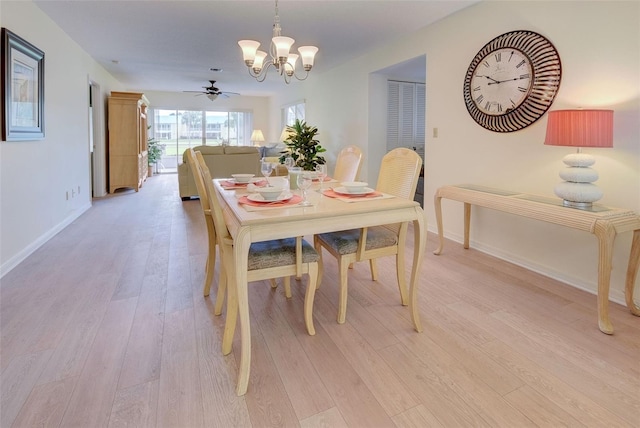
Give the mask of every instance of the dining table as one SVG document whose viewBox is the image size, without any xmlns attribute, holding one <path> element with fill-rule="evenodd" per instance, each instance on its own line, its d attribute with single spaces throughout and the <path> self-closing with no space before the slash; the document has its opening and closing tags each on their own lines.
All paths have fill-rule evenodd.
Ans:
<svg viewBox="0 0 640 428">
<path fill-rule="evenodd" d="M 376 194 L 372 197 L 352 198 L 342 198 L 330 197 L 320 192 L 318 182 L 306 193 L 311 206 L 281 203 L 246 204 L 248 193 L 247 188 L 222 186 L 229 180 L 214 179 L 214 187 L 219 196 L 226 224 L 233 239 L 233 259 L 234 272 L 229 272 L 229 293 L 234 293 L 237 300 L 241 347 L 236 392 L 238 396 L 244 395 L 248 388 L 251 360 L 251 331 L 249 311 L 247 274 L 249 249 L 252 243 L 270 240 L 312 235 L 343 230 L 406 222 L 413 223 L 414 244 L 412 272 L 410 277 L 408 306 L 413 327 L 418 332 L 422 332 L 417 303 L 418 279 L 426 243 L 426 223 L 424 211 L 417 202 L 387 194 Z M 222 346 L 223 355 L 231 353 L 235 325 L 226 328 Z M 323 184 L 323 191 L 332 191 L 334 183 L 329 180 Z M 294 194 L 299 195 L 300 190 L 294 190 Z"/>
</svg>

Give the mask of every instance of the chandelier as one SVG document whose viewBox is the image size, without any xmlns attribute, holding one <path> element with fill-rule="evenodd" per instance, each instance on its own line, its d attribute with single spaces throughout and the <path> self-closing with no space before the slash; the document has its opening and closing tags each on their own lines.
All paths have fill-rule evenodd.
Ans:
<svg viewBox="0 0 640 428">
<path fill-rule="evenodd" d="M 289 52 L 295 40 L 289 37 L 281 36 L 281 30 L 280 21 L 278 13 L 278 1 L 275 2 L 275 14 L 273 28 L 273 36 L 270 46 L 269 53 L 258 50 L 260 42 L 249 40 L 240 40 L 238 43 L 242 49 L 244 61 L 248 69 L 250 75 L 260 82 L 264 81 L 266 77 L 268 69 L 272 67 L 282 76 L 288 85 L 294 76 L 298 80 L 305 80 L 313 66 L 315 55 L 319 49 L 314 46 L 302 46 L 298 48 L 300 55 Z M 296 75 L 296 62 L 300 57 L 305 73 L 303 77 Z"/>
</svg>

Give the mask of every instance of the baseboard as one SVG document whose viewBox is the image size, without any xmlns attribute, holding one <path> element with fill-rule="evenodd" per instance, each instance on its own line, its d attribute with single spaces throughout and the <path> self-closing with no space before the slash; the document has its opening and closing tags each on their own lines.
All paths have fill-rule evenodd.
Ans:
<svg viewBox="0 0 640 428">
<path fill-rule="evenodd" d="M 470 241 L 470 247 L 476 250 L 540 274 L 559 281 L 589 293 L 593 295 L 597 295 L 597 283 L 589 284 L 580 279 L 560 271 L 557 271 L 546 266 L 533 263 L 529 260 L 516 257 L 511 253 L 507 253 L 496 247 L 486 245 L 475 241 Z M 626 307 L 626 300 L 623 291 L 611 288 L 609 296 L 609 300 L 622 305 Z M 454 234 L 451 234 L 445 238 L 458 243 L 461 245 L 464 241 L 463 236 Z M 639 306 L 638 299 L 634 299 Z M 437 235 L 437 230 L 432 232 Z"/>
<path fill-rule="evenodd" d="M 1 278 L 17 266 L 29 256 L 65 228 L 78 218 L 89 209 L 91 208 L 91 202 L 73 211 L 72 214 L 42 235 L 9 260 L 0 266 L 0 278 Z"/>
</svg>

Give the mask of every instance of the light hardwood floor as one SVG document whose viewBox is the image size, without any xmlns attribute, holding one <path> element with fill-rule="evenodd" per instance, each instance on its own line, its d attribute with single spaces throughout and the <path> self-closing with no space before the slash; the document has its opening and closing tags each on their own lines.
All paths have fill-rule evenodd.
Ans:
<svg viewBox="0 0 640 428">
<path fill-rule="evenodd" d="M 249 391 L 243 398 L 235 395 L 238 342 L 229 356 L 222 356 L 220 348 L 223 318 L 212 315 L 216 283 L 209 299 L 201 296 L 206 250 L 206 231 L 198 200 L 182 202 L 178 196 L 176 175 L 151 176 L 139 193 L 127 191 L 95 201 L 92 208 L 0 280 L 1 379 L 0 426 L 91 427 L 149 426 L 174 427 L 514 427 L 539 426 L 640 427 L 640 320 L 618 304 L 610 304 L 616 335 L 608 336 L 598 332 L 595 296 L 449 241 L 442 256 L 431 255 L 436 240 L 430 235 L 420 282 L 419 297 L 423 334 L 412 330 L 408 308 L 400 306 L 392 257 L 380 261 L 380 282 L 370 282 L 368 264 L 360 263 L 350 272 L 347 323 L 337 325 L 337 266 L 327 254 L 324 281 L 317 293 L 314 310 L 316 337 L 306 335 L 303 319 L 304 283 L 292 281 L 293 299 L 286 300 L 282 286 L 273 291 L 267 282 L 250 284 L 253 355 Z"/>
</svg>

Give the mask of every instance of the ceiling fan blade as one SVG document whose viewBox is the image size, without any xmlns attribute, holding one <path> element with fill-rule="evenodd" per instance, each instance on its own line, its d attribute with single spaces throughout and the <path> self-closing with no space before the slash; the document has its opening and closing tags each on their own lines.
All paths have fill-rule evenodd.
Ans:
<svg viewBox="0 0 640 428">
<path fill-rule="evenodd" d="M 205 91 L 182 91 L 189 93 L 197 93 L 196 96 L 205 95 L 213 101 L 214 100 L 221 95 L 228 99 L 232 95 L 240 95 L 239 93 L 223 91 L 213 85 L 217 82 L 214 80 L 209 80 L 212 86 L 206 86 L 202 87 Z"/>
</svg>

